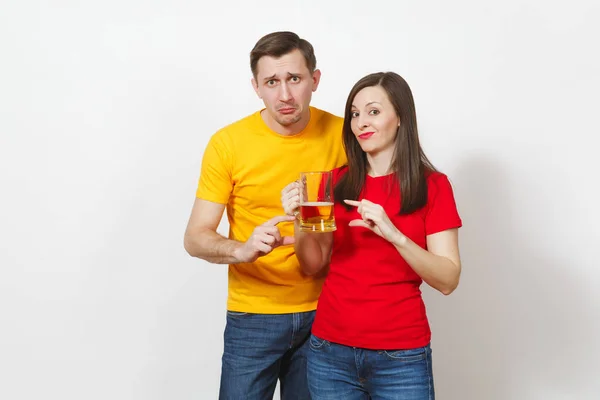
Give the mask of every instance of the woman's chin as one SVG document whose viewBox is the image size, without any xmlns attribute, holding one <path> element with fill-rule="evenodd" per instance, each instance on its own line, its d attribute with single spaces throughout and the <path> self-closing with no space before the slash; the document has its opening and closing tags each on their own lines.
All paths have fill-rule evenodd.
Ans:
<svg viewBox="0 0 600 400">
<path fill-rule="evenodd" d="M 376 153 L 376 149 L 371 146 L 366 146 L 362 147 L 361 145 L 361 148 L 366 154 L 371 155 L 375 153 Z"/>
</svg>

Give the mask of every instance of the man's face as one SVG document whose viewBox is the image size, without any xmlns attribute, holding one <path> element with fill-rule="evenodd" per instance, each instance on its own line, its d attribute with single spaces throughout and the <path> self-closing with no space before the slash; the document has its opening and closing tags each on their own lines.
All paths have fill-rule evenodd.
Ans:
<svg viewBox="0 0 600 400">
<path fill-rule="evenodd" d="M 257 64 L 257 76 L 251 80 L 258 96 L 263 100 L 267 113 L 266 117 L 284 128 L 293 128 L 294 124 L 305 122 L 310 118 L 309 106 L 313 92 L 317 89 L 321 72 L 317 70 L 311 74 L 302 53 L 297 49 L 278 58 L 267 56 L 261 57 Z"/>
</svg>

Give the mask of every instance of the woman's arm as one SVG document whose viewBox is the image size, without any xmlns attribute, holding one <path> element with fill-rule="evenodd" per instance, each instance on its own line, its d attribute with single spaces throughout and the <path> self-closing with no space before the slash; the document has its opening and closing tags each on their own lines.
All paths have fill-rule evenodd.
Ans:
<svg viewBox="0 0 600 400">
<path fill-rule="evenodd" d="M 445 295 L 451 294 L 456 288 L 459 282 L 461 271 L 461 266 L 458 243 L 458 229 L 454 228 L 427 236 L 427 251 L 399 232 L 391 242 L 396 248 L 404 259 L 411 267 L 425 282 Z"/>
<path fill-rule="evenodd" d="M 304 232 L 300 231 L 300 222 L 297 217 L 294 223 L 294 235 L 295 241 L 294 246 L 295 252 L 300 264 L 303 273 L 307 275 L 315 275 L 323 270 L 329 265 L 333 238 L 332 232 L 322 233 Z M 286 186 L 281 193 L 281 202 L 284 210 L 287 215 L 297 215 L 300 204 L 300 189 L 301 185 L 298 181 L 294 181 Z"/>
<path fill-rule="evenodd" d="M 299 228 L 299 222 L 297 219 L 294 224 L 294 233 L 295 241 L 294 248 L 303 273 L 307 275 L 315 275 L 320 272 L 329 265 L 333 240 L 333 234 L 330 232 L 319 233 L 305 232 L 301 232 Z"/>
<path fill-rule="evenodd" d="M 452 293 L 459 283 L 461 267 L 458 244 L 458 229 L 454 228 L 433 234 L 427 236 L 427 250 L 422 248 L 407 237 L 395 227 L 381 206 L 366 200 L 359 201 L 345 200 L 346 203 L 357 207 L 357 211 L 362 218 L 350 222 L 349 226 L 361 226 L 371 230 L 394 245 L 400 254 L 411 267 L 425 282 L 445 295 Z"/>
</svg>

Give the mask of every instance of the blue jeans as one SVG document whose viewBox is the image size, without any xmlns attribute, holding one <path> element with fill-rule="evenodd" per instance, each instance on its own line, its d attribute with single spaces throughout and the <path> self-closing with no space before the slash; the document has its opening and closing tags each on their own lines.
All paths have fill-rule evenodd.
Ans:
<svg viewBox="0 0 600 400">
<path fill-rule="evenodd" d="M 281 400 L 309 400 L 306 365 L 307 365 L 308 340 L 314 317 L 315 311 L 289 314 L 253 314 L 228 311 L 224 339 L 224 352 L 222 358 L 222 367 L 219 400 L 259 400 L 272 399 L 279 378 Z"/>
<path fill-rule="evenodd" d="M 335 344 L 311 335 L 309 340 L 308 373 L 309 389 L 313 400 L 341 399 L 348 400 L 361 400 L 365 399 L 382 400 L 392 399 L 403 400 L 434 400 L 434 394 L 431 349 L 429 345 L 415 349 L 387 351 L 381 350 L 370 350 Z"/>
</svg>

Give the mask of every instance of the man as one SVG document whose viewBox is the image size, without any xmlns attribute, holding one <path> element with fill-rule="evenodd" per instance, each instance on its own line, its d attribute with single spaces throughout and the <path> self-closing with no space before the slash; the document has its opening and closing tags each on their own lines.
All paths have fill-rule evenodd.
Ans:
<svg viewBox="0 0 600 400">
<path fill-rule="evenodd" d="M 341 134 L 343 119 L 310 106 L 312 94 L 318 87 L 321 74 L 317 68 L 312 45 L 292 32 L 275 32 L 265 36 L 257 42 L 250 55 L 253 87 L 265 108 L 222 129 L 212 136 L 205 150 L 196 198 L 185 235 L 185 248 L 190 255 L 214 263 L 229 264 L 229 287 L 220 390 L 220 399 L 271 399 L 279 378 L 282 399 L 310 399 L 306 379 L 306 355 L 310 331 L 323 278 L 303 275 L 293 249 L 293 217 L 285 216 L 280 201 L 280 192 L 285 185 L 297 179 L 301 171 L 330 170 L 346 163 Z M 215 232 L 226 207 L 230 228 L 228 239 Z"/>
</svg>

